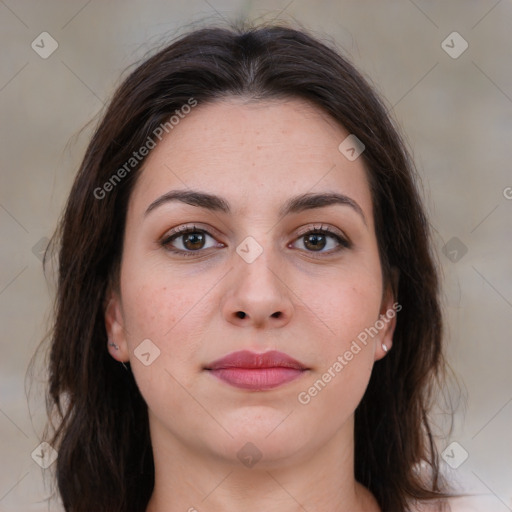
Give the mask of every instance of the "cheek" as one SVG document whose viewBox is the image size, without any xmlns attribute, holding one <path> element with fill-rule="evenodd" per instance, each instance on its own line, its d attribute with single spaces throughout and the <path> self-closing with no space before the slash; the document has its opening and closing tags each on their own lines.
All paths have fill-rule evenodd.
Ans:
<svg viewBox="0 0 512 512">
<path fill-rule="evenodd" d="M 371 376 L 374 360 L 374 344 L 371 338 L 366 335 L 365 330 L 372 326 L 378 318 L 381 292 L 379 283 L 366 283 L 359 280 L 358 284 L 348 283 L 327 289 L 322 295 L 321 302 L 330 306 L 318 310 L 323 312 L 322 322 L 330 329 L 322 328 L 326 335 L 317 337 L 318 343 L 315 350 L 317 356 L 315 370 L 301 389 L 301 394 L 297 396 L 298 406 L 303 414 L 305 428 L 319 429 L 316 434 L 322 437 L 334 435 L 338 428 L 354 413 L 364 394 Z M 315 418 L 313 423 L 308 418 Z"/>
<path fill-rule="evenodd" d="M 320 279 L 309 280 L 302 283 L 301 299 L 305 306 L 314 313 L 315 321 L 321 331 L 319 341 L 323 340 L 326 344 L 324 353 L 337 352 L 341 350 L 361 333 L 366 328 L 374 324 L 379 315 L 382 294 L 380 274 L 376 271 L 362 271 L 348 268 L 331 276 L 324 276 Z"/>
<path fill-rule="evenodd" d="M 201 308 L 198 302 L 204 293 L 196 293 L 185 286 L 180 287 L 172 278 L 164 274 L 152 271 L 145 272 L 139 266 L 137 278 L 131 273 L 126 273 L 123 291 L 123 306 L 126 330 L 126 337 L 130 353 L 131 366 L 136 383 L 144 399 L 151 410 L 161 412 L 171 410 L 176 414 L 185 414 L 186 406 L 190 407 L 190 398 L 184 388 L 192 387 L 194 374 L 192 370 L 197 364 L 193 357 L 198 347 L 193 327 Z M 146 366 L 138 356 L 141 352 L 138 348 L 144 340 L 150 339 L 152 343 L 146 351 L 150 353 L 150 363 Z"/>
<path fill-rule="evenodd" d="M 165 339 L 171 338 L 174 331 L 179 330 L 200 303 L 205 294 L 205 286 L 193 286 L 193 279 L 188 280 L 179 278 L 167 269 L 140 266 L 135 269 L 127 264 L 125 278 L 123 284 L 123 306 L 128 333 L 132 338 L 141 336 L 151 338 L 153 337 L 161 342 Z"/>
<path fill-rule="evenodd" d="M 140 337 L 158 340 L 162 338 L 165 332 L 173 327 L 180 315 L 179 309 L 181 304 L 179 300 L 180 295 L 179 291 L 170 286 L 166 285 L 161 281 L 153 283 L 150 277 L 142 285 L 138 286 L 136 281 L 131 281 L 123 291 L 123 303 L 128 337 L 132 344 Z"/>
<path fill-rule="evenodd" d="M 160 266 L 145 265 L 133 265 L 127 260 L 122 283 L 123 305 L 127 341 L 134 373 L 142 392 L 149 384 L 157 389 L 167 389 L 171 385 L 168 371 L 184 385 L 191 384 L 196 370 L 200 367 L 197 357 L 205 331 L 205 325 L 211 316 L 212 301 L 208 299 L 207 291 L 215 284 L 192 278 L 188 279 Z M 137 349 L 142 341 L 148 339 L 155 344 L 159 351 L 158 356 L 147 368 L 136 359 Z"/>
<path fill-rule="evenodd" d="M 374 343 L 367 333 L 369 328 L 374 325 L 379 316 L 381 301 L 381 286 L 380 267 L 372 265 L 357 271 L 348 268 L 329 279 L 322 279 L 322 290 L 314 289 L 310 286 L 303 287 L 304 301 L 316 315 L 318 328 L 324 334 L 316 337 L 317 341 L 314 349 L 317 363 L 314 371 L 302 389 L 302 398 L 297 397 L 301 408 L 304 407 L 307 413 L 322 419 L 321 424 L 328 430 L 344 422 L 355 409 L 363 396 L 371 375 L 374 361 Z"/>
<path fill-rule="evenodd" d="M 329 438 L 334 435 L 339 429 L 354 413 L 361 401 L 368 385 L 372 369 L 372 364 L 363 352 L 370 352 L 368 346 L 350 362 L 338 373 L 331 366 L 331 372 L 325 367 L 326 373 L 321 373 L 311 380 L 309 387 L 305 387 L 297 398 L 297 405 L 299 409 L 302 427 L 309 430 L 310 434 L 322 439 Z"/>
</svg>

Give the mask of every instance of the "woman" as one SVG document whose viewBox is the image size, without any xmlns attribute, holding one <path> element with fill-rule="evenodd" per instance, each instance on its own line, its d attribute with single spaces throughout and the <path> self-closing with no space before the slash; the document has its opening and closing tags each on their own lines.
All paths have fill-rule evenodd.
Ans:
<svg viewBox="0 0 512 512">
<path fill-rule="evenodd" d="M 437 275 L 432 258 L 428 224 L 414 181 L 413 165 L 379 98 L 351 64 L 331 48 L 303 31 L 274 26 L 233 30 L 210 28 L 188 33 L 137 67 L 117 90 L 90 143 L 71 192 L 57 236 L 60 243 L 58 293 L 51 351 L 49 396 L 52 415 L 61 414 L 47 439 L 58 451 L 57 484 L 66 511 L 145 512 L 260 510 L 292 511 L 403 512 L 431 504 L 441 511 L 448 495 L 439 471 L 439 461 L 428 418 L 433 392 L 445 374 Z"/>
</svg>

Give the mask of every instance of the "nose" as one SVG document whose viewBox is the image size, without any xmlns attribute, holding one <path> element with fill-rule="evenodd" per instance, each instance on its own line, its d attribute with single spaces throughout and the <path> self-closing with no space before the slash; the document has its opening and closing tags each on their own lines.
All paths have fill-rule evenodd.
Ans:
<svg viewBox="0 0 512 512">
<path fill-rule="evenodd" d="M 248 263 L 237 255 L 234 256 L 234 269 L 229 274 L 229 281 L 226 292 L 223 297 L 221 309 L 225 319 L 234 325 L 258 328 L 258 329 L 283 327 L 289 322 L 293 314 L 293 304 L 291 300 L 292 292 L 285 281 L 285 277 L 276 264 L 271 262 L 264 251 L 254 262 Z"/>
</svg>

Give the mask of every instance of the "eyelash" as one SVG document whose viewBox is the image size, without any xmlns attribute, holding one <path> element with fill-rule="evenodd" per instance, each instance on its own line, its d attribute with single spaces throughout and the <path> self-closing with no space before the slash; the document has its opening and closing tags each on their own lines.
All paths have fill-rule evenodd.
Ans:
<svg viewBox="0 0 512 512">
<path fill-rule="evenodd" d="M 194 233 L 202 233 L 214 238 L 213 235 L 204 229 L 198 228 L 195 226 L 186 226 L 177 229 L 166 236 L 160 241 L 160 245 L 170 252 L 186 257 L 193 257 L 211 248 L 205 249 L 199 249 L 195 251 L 188 250 L 186 251 L 172 247 L 171 242 L 187 234 Z M 322 255 L 328 256 L 343 249 L 348 249 L 352 247 L 352 244 L 347 240 L 329 228 L 322 225 L 319 227 L 310 228 L 306 231 L 299 233 L 296 239 L 297 240 L 311 234 L 319 234 L 326 235 L 336 240 L 340 246 L 336 249 L 328 252 L 319 252 L 315 255 L 315 251 L 306 251 L 314 257 L 323 257 Z"/>
</svg>

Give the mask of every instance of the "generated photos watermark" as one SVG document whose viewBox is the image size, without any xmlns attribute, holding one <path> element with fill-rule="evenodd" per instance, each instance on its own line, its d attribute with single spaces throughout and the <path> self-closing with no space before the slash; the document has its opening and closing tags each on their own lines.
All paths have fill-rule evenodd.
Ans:
<svg viewBox="0 0 512 512">
<path fill-rule="evenodd" d="M 157 127 L 138 150 L 133 152 L 131 157 L 119 168 L 111 176 L 102 186 L 94 189 L 93 193 L 95 198 L 100 200 L 105 198 L 107 194 L 113 190 L 117 184 L 121 182 L 123 178 L 139 165 L 142 161 L 157 144 L 156 139 L 161 141 L 164 135 L 169 133 L 183 118 L 191 112 L 192 108 L 198 104 L 197 100 L 192 97 L 179 109 L 176 109 L 174 115 L 170 116 L 168 120 Z"/>
<path fill-rule="evenodd" d="M 369 340 L 374 338 L 396 315 L 403 307 L 396 301 L 391 308 L 387 310 L 385 314 L 380 315 L 379 319 L 375 322 L 373 326 L 366 328 L 358 334 L 357 338 L 352 341 L 350 348 L 336 358 L 336 361 L 323 373 L 321 377 L 314 382 L 314 384 L 305 391 L 300 392 L 297 397 L 299 402 L 303 405 L 309 404 L 314 397 L 325 388 L 328 383 L 338 375 L 361 350 L 360 344 L 366 346 Z"/>
</svg>

